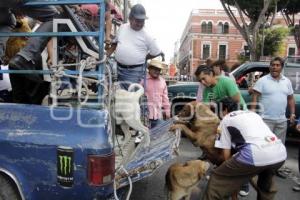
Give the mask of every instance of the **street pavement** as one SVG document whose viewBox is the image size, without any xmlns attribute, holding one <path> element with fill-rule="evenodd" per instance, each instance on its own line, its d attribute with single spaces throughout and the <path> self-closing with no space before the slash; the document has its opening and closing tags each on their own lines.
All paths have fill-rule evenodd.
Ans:
<svg viewBox="0 0 300 200">
<path fill-rule="evenodd" d="M 133 191 L 130 200 L 163 200 L 167 199 L 165 187 L 165 175 L 167 170 L 170 165 L 176 162 L 183 162 L 197 158 L 201 155 L 201 150 L 193 146 L 187 138 L 182 138 L 180 146 L 180 155 L 159 169 L 151 176 L 145 179 L 133 184 Z M 300 200 L 300 192 L 294 192 L 291 188 L 295 185 L 295 181 L 300 181 L 298 169 L 298 151 L 297 153 L 299 143 L 295 144 L 288 143 L 286 144 L 288 152 L 288 158 L 285 164 L 291 171 L 291 172 L 286 179 L 275 177 L 276 185 L 278 189 L 278 192 L 274 200 Z M 193 193 L 192 200 L 200 200 L 203 193 L 202 191 L 206 184 L 206 180 L 202 180 L 199 185 L 200 188 L 197 192 Z M 251 186 L 250 193 L 247 197 L 239 197 L 240 200 L 256 200 L 256 193 Z"/>
</svg>

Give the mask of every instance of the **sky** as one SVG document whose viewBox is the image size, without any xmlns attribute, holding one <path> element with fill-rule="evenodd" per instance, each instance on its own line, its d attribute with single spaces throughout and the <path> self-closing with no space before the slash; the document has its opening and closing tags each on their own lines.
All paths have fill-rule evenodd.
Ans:
<svg viewBox="0 0 300 200">
<path fill-rule="evenodd" d="M 222 9 L 222 6 L 219 0 L 132 0 L 131 3 L 141 3 L 145 7 L 148 18 L 146 21 L 145 26 L 148 32 L 154 37 L 155 37 L 160 47 L 165 54 L 167 63 L 170 59 L 173 56 L 175 47 L 175 42 L 180 39 L 189 17 L 192 9 Z"/>
</svg>

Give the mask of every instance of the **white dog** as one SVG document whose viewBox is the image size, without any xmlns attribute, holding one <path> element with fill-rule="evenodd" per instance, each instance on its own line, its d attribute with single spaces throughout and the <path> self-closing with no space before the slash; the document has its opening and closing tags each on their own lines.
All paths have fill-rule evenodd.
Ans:
<svg viewBox="0 0 300 200">
<path fill-rule="evenodd" d="M 143 142 L 145 146 L 149 146 L 150 142 L 149 129 L 142 124 L 141 120 L 141 116 L 139 100 L 140 98 L 144 93 L 144 89 L 142 85 L 136 83 L 129 85 L 128 91 L 127 91 L 123 89 L 117 89 L 115 95 L 115 107 L 116 119 L 116 123 L 121 125 L 121 128 L 124 133 L 125 136 L 124 143 L 125 144 L 130 140 L 131 136 L 129 128 L 130 127 L 134 129 L 143 133 L 144 137 Z M 135 88 L 138 88 L 138 90 L 134 91 Z"/>
</svg>

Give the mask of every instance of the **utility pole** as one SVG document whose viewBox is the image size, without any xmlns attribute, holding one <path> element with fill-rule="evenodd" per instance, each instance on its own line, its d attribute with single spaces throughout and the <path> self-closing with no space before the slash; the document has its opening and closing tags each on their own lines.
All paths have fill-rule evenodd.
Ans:
<svg viewBox="0 0 300 200">
<path fill-rule="evenodd" d="M 124 0 L 124 8 L 123 12 L 124 16 L 124 22 L 127 23 L 128 15 L 128 0 Z"/>
<path fill-rule="evenodd" d="M 264 34 L 265 30 L 265 26 L 266 22 L 265 19 L 265 15 L 264 17 L 262 27 L 262 37 L 261 52 L 261 59 L 264 55 L 264 46 L 265 36 Z"/>
</svg>

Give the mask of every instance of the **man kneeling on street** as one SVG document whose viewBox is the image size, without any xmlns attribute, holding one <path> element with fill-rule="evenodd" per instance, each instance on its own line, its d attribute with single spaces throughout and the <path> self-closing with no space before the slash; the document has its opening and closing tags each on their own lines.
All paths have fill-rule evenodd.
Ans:
<svg viewBox="0 0 300 200">
<path fill-rule="evenodd" d="M 238 105 L 230 98 L 223 98 L 218 104 L 219 115 L 222 120 L 218 129 L 219 134 L 215 142 L 215 148 L 222 148 L 222 155 L 225 161 L 218 167 L 212 171 L 205 193 L 204 200 L 219 200 L 227 198 L 239 190 L 241 185 L 248 181 L 255 176 L 258 175 L 256 190 L 257 188 L 257 199 L 262 200 L 273 200 L 277 191 L 275 187 L 273 178 L 275 171 L 281 167 L 285 161 L 287 154 L 285 146 L 267 126 L 259 115 L 254 112 L 238 110 Z M 232 148 L 236 153 L 232 155 Z"/>
</svg>

